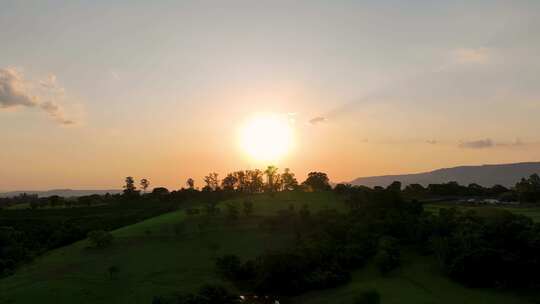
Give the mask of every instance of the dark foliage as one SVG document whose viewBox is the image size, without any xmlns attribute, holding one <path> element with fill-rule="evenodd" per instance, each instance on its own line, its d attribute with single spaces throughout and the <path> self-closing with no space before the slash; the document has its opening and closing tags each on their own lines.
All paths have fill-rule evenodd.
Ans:
<svg viewBox="0 0 540 304">
<path fill-rule="evenodd" d="M 441 209 L 439 216 L 434 219 L 434 235 L 432 239 L 433 249 L 443 268 L 450 276 L 468 286 L 477 287 L 528 287 L 537 285 L 540 281 L 538 275 L 540 268 L 540 226 L 533 223 L 531 219 L 502 210 L 487 210 L 491 212 L 484 214 L 480 214 L 469 212 L 462 212 L 455 209 Z"/>
<path fill-rule="evenodd" d="M 358 296 L 354 300 L 353 304 L 378 304 L 382 301 L 380 300 L 381 296 L 377 290 L 369 290 L 363 292 Z"/>
<path fill-rule="evenodd" d="M 160 297 L 156 297 L 152 300 L 152 304 L 235 304 L 240 303 L 240 297 L 230 292 L 225 288 L 221 286 L 217 285 L 205 285 L 195 294 L 191 294 L 179 295 L 175 297 L 171 298 Z"/>
<path fill-rule="evenodd" d="M 94 248 L 103 248 L 108 246 L 112 243 L 113 239 L 113 238 L 112 234 L 106 231 L 100 230 L 94 230 L 89 232 L 87 236 L 89 241 Z"/>
</svg>

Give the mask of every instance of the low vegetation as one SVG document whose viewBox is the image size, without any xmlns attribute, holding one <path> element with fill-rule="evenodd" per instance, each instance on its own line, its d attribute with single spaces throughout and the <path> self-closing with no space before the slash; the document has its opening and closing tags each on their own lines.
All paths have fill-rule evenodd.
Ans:
<svg viewBox="0 0 540 304">
<path fill-rule="evenodd" d="M 277 300 L 281 303 L 415 303 L 419 302 L 456 303 L 456 291 L 472 300 L 489 299 L 491 303 L 526 303 L 538 298 L 534 291 L 540 284 L 537 274 L 540 270 L 540 225 L 529 218 L 501 208 L 446 206 L 424 210 L 425 204 L 417 199 L 430 197 L 429 190 L 419 197 L 395 182 L 386 188 L 373 188 L 338 185 L 332 191 L 325 173 L 313 172 L 304 183 L 298 183 L 289 169 L 281 175 L 274 167 L 263 172 L 256 170 L 231 173 L 220 184 L 217 174 L 208 174 L 203 190 L 195 189 L 193 181 L 187 181 L 188 188 L 175 191 L 159 188 L 145 194 L 149 180 L 138 191 L 132 178 L 127 178 L 124 194 L 108 197 L 108 203 L 94 207 L 2 210 L 0 216 L 10 224 L 1 230 L 1 266 L 5 275 L 10 274 L 26 261 L 53 248 L 76 242 L 70 246 L 53 251 L 1 281 L 0 301 L 30 303 L 37 297 L 57 303 L 71 303 L 75 297 L 83 303 L 105 302 L 124 303 L 239 303 L 272 303 Z M 404 284 L 419 290 L 413 295 L 398 289 Z M 61 290 L 63 297 L 52 296 L 49 290 Z M 460 187 L 444 184 L 441 189 Z M 401 298 L 391 295 L 388 290 L 394 290 Z M 526 291 L 517 296 L 514 291 Z M 433 185 L 426 189 L 440 189 Z M 434 283 L 443 290 L 435 290 Z M 46 227 L 38 232 L 35 227 Z M 386 284 L 396 284 L 393 289 Z M 86 289 L 91 283 L 93 290 Z M 148 220 L 129 226 L 144 219 Z"/>
</svg>

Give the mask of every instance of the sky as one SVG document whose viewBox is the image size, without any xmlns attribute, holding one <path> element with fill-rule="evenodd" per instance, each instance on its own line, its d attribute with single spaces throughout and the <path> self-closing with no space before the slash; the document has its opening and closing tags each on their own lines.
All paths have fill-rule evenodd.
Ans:
<svg viewBox="0 0 540 304">
<path fill-rule="evenodd" d="M 505 163 L 540 160 L 540 1 L 436 1 L 432 0 L 354 1 L 336 0 L 284 1 L 12 1 L 0 0 L 0 191 L 63 188 L 90 189 L 121 188 L 123 177 L 148 178 L 153 186 L 182 187 L 189 176 L 200 182 L 207 172 L 225 173 L 240 169 L 262 168 L 268 164 L 247 156 L 240 145 L 239 134 L 251 117 L 270 114 L 287 117 L 294 141 L 284 156 L 271 162 L 279 168 L 290 167 L 302 181 L 309 171 L 325 171 L 333 182 L 347 181 L 362 176 L 408 173 L 467 164 Z"/>
</svg>

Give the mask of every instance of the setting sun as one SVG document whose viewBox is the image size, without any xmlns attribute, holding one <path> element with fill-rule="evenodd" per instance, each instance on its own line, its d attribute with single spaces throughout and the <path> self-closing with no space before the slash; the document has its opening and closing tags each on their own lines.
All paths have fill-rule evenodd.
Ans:
<svg viewBox="0 0 540 304">
<path fill-rule="evenodd" d="M 249 155 L 253 159 L 257 161 L 273 162 L 278 160 L 290 151 L 293 141 L 293 131 L 289 120 L 285 115 L 268 114 L 256 116 L 250 119 L 243 125 L 240 134 L 240 144 L 243 151 Z"/>
</svg>

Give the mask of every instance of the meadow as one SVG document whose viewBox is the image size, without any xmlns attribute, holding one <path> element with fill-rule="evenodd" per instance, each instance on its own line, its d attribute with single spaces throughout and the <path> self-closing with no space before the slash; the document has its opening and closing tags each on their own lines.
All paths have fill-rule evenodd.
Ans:
<svg viewBox="0 0 540 304">
<path fill-rule="evenodd" d="M 266 230 L 261 228 L 260 223 L 265 216 L 272 215 L 293 205 L 298 209 L 307 203 L 312 212 L 329 208 L 344 210 L 345 204 L 331 192 L 317 193 L 283 192 L 272 196 L 264 194 L 249 197 L 254 204 L 254 213 L 250 216 L 241 215 L 238 220 L 231 222 L 223 216 L 208 218 L 202 215 L 187 215 L 183 209 L 158 216 L 112 231 L 115 238 L 111 247 L 99 249 L 90 248 L 87 239 L 68 246 L 51 251 L 18 270 L 15 275 L 0 280 L 0 303 L 36 303 L 36 298 L 41 303 L 151 303 L 153 296 L 196 291 L 203 283 L 218 283 L 242 294 L 242 289 L 216 274 L 214 262 L 216 257 L 226 254 L 234 254 L 244 259 L 253 258 L 266 251 L 290 246 L 294 237 L 288 229 Z M 363 290 L 376 289 L 381 293 L 383 303 L 535 303 L 525 296 L 489 289 L 470 289 L 452 281 L 439 272 L 434 258 L 407 252 L 404 256 L 401 268 L 389 275 L 382 276 L 372 263 L 353 273 L 352 281 L 348 284 L 337 288 L 307 293 L 301 296 L 285 299 L 282 303 L 298 304 L 303 303 L 351 303 L 356 295 Z M 228 204 L 240 205 L 244 199 L 229 199 L 220 203 L 219 208 L 224 209 Z M 119 271 L 111 274 L 109 270 L 112 265 Z"/>
</svg>

